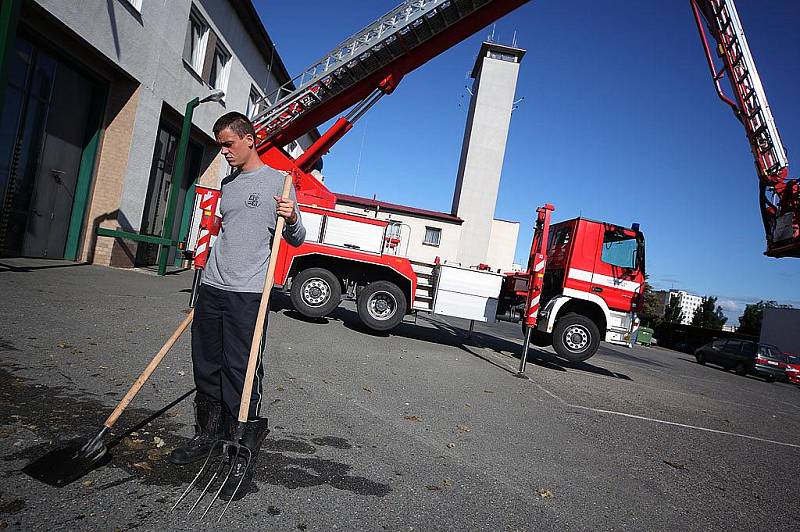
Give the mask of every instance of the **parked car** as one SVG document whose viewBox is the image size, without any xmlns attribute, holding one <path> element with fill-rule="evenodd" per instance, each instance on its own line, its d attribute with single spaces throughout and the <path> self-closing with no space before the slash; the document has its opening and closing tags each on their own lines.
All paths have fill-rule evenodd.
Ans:
<svg viewBox="0 0 800 532">
<path fill-rule="evenodd" d="M 776 346 L 747 340 L 733 339 L 721 339 L 710 342 L 695 351 L 696 360 L 700 364 L 710 363 L 719 365 L 728 370 L 733 369 L 739 375 L 753 374 L 762 377 L 768 382 L 773 382 L 777 379 L 785 377 L 786 357 Z"/>
<path fill-rule="evenodd" d="M 786 376 L 790 383 L 800 384 L 800 356 L 794 355 L 786 355 L 786 369 L 785 367 Z"/>
</svg>

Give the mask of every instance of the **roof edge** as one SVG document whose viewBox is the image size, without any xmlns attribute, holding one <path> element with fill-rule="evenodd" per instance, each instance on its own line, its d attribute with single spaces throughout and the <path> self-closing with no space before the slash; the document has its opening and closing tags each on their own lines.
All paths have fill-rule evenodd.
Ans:
<svg viewBox="0 0 800 532">
<path fill-rule="evenodd" d="M 424 209 L 386 202 L 375 199 L 336 193 L 337 201 L 346 204 L 366 207 L 379 208 L 388 211 L 404 214 L 408 214 L 431 218 L 458 224 L 462 224 L 464 220 L 449 213 Z"/>
</svg>

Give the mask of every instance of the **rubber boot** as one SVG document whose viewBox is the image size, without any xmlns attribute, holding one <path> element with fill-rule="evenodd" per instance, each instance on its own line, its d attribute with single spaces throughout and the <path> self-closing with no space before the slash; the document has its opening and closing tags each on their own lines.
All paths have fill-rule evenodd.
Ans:
<svg viewBox="0 0 800 532">
<path fill-rule="evenodd" d="M 259 418 L 246 422 L 243 435 L 239 442 L 250 450 L 251 454 L 248 467 L 244 469 L 247 463 L 246 456 L 239 455 L 232 465 L 231 473 L 221 491 L 220 498 L 227 501 L 231 499 L 238 500 L 247 495 L 256 465 L 261 446 L 269 431 L 267 427 L 268 418 Z M 229 429 L 231 434 L 235 433 L 237 420 L 233 420 Z"/>
<path fill-rule="evenodd" d="M 206 459 L 215 441 L 223 437 L 222 406 L 220 402 L 216 402 L 204 394 L 197 393 L 194 400 L 195 422 L 195 435 L 187 444 L 172 451 L 169 456 L 169 462 L 178 465 L 185 465 Z M 215 446 L 215 455 L 219 455 L 222 446 Z"/>
</svg>

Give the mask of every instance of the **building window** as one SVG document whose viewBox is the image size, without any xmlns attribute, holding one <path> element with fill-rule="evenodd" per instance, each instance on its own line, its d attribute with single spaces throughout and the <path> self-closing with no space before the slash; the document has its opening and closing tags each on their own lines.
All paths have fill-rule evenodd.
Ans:
<svg viewBox="0 0 800 532">
<path fill-rule="evenodd" d="M 226 91 L 228 81 L 230 66 L 231 55 L 218 43 L 215 49 L 208 82 L 212 88 Z"/>
<path fill-rule="evenodd" d="M 256 87 L 252 84 L 250 91 L 247 107 L 246 114 L 250 119 L 254 118 L 260 111 L 261 101 L 263 98 L 261 94 Z"/>
<path fill-rule="evenodd" d="M 129 4 L 135 8 L 138 12 L 141 12 L 142 6 L 142 0 L 127 0 Z"/>
<path fill-rule="evenodd" d="M 514 54 L 505 53 L 492 50 L 490 50 L 487 55 L 488 59 L 489 58 L 515 63 L 517 59 Z"/>
<path fill-rule="evenodd" d="M 183 57 L 184 61 L 191 66 L 194 71 L 199 74 L 201 73 L 210 31 L 209 27 L 201 15 L 193 8 L 191 9 L 186 36 Z"/>
<path fill-rule="evenodd" d="M 424 239 L 423 244 L 437 247 L 440 245 L 441 233 L 441 229 L 432 227 L 426 226 L 425 236 Z"/>
</svg>

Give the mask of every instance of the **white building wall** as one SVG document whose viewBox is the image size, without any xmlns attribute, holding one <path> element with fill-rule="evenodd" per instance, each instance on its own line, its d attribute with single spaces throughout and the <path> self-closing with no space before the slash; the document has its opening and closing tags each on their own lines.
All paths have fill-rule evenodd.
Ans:
<svg viewBox="0 0 800 532">
<path fill-rule="evenodd" d="M 452 263 L 457 262 L 458 247 L 461 239 L 461 227 L 458 223 L 408 214 L 382 211 L 375 213 L 374 209 L 367 209 L 339 203 L 335 206 L 337 211 L 386 220 L 390 220 L 401 223 L 401 241 L 396 250 L 396 255 L 406 257 L 414 261 L 433 263 L 438 256 L 440 260 Z M 438 247 L 423 243 L 427 226 L 441 229 L 440 243 Z"/>
<path fill-rule="evenodd" d="M 701 305 L 703 301 L 703 297 L 683 291 L 670 291 L 670 297 L 678 299 L 683 317 L 681 324 L 690 324 L 696 311 Z"/>
<path fill-rule="evenodd" d="M 212 125 L 218 117 L 229 111 L 245 112 L 252 84 L 263 92 L 273 90 L 278 84 L 267 63 L 229 1 L 215 0 L 172 0 L 161 2 L 143 1 L 140 14 L 124 0 L 83 0 L 79 2 L 59 0 L 34 0 L 142 85 L 132 135 L 132 144 L 121 201 L 119 221 L 127 230 L 139 230 L 150 177 L 150 168 L 163 105 L 167 105 L 182 115 L 187 102 L 194 98 L 207 96 L 211 90 L 183 59 L 184 44 L 192 5 L 198 10 L 225 48 L 232 55 L 224 103 L 207 102 L 195 108 L 192 124 L 213 139 Z M 218 169 L 220 179 L 229 173 L 229 168 L 224 159 L 212 166 Z M 307 134 L 298 142 L 305 148 L 311 143 Z"/>
<path fill-rule="evenodd" d="M 452 263 L 457 262 L 458 247 L 461 240 L 461 225 L 455 223 L 403 214 L 391 214 L 391 220 L 400 221 L 404 226 L 401 233 L 403 241 L 400 245 L 400 254 L 405 254 L 409 259 L 429 263 L 433 263 L 438 256 L 444 262 Z M 439 246 L 433 246 L 424 243 L 426 227 L 440 228 L 441 232 L 440 242 Z"/>
<path fill-rule="evenodd" d="M 490 241 L 485 263 L 491 266 L 494 271 L 500 270 L 502 272 L 512 271 L 519 230 L 519 222 L 513 222 L 495 219 L 492 221 Z"/>
</svg>

